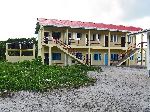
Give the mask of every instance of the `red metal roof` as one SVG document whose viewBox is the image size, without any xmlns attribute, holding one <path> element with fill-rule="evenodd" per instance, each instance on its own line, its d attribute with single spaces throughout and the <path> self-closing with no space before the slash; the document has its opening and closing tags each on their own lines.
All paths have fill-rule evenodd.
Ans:
<svg viewBox="0 0 150 112">
<path fill-rule="evenodd" d="M 123 31 L 136 32 L 142 30 L 142 28 L 130 26 L 117 25 L 109 24 L 98 23 L 88 22 L 75 21 L 63 20 L 52 19 L 38 18 L 38 21 L 40 25 L 49 26 L 49 25 L 51 26 L 64 27 L 79 28 L 91 29 L 95 29 L 106 30 L 104 29 L 109 30 L 116 30 Z"/>
</svg>

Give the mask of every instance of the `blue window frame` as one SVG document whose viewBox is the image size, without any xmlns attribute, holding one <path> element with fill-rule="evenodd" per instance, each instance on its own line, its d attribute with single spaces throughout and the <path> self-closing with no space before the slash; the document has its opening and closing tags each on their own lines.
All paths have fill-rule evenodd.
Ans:
<svg viewBox="0 0 150 112">
<path fill-rule="evenodd" d="M 111 54 L 111 60 L 113 61 L 117 61 L 118 59 L 118 54 Z"/>
<path fill-rule="evenodd" d="M 61 53 L 52 53 L 52 60 L 61 60 Z"/>
<path fill-rule="evenodd" d="M 134 60 L 134 55 L 130 57 L 130 60 Z"/>
<path fill-rule="evenodd" d="M 82 53 L 76 53 L 76 58 L 80 59 L 81 61 L 82 59 Z"/>
<path fill-rule="evenodd" d="M 97 53 L 95 53 L 94 56 L 94 60 L 98 60 L 96 61 L 101 60 L 101 54 Z"/>
</svg>

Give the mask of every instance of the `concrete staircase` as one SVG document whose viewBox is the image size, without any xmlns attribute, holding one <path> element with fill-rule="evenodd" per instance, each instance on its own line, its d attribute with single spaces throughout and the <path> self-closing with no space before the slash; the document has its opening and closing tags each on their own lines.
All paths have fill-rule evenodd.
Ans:
<svg viewBox="0 0 150 112">
<path fill-rule="evenodd" d="M 124 53 L 124 57 L 118 61 L 119 62 L 112 64 L 115 66 L 120 66 L 122 64 L 132 56 L 139 50 L 141 49 L 139 48 L 135 48 L 135 49 L 128 51 Z"/>
<path fill-rule="evenodd" d="M 72 46 L 67 45 L 63 42 L 60 40 L 56 42 L 56 44 L 57 48 L 58 48 L 66 54 L 68 55 L 76 61 L 81 64 L 87 65 L 86 61 L 85 56 L 82 55 L 82 57 L 79 57 L 82 59 L 77 58 L 76 55 L 77 51 L 74 49 L 70 47 Z"/>
</svg>

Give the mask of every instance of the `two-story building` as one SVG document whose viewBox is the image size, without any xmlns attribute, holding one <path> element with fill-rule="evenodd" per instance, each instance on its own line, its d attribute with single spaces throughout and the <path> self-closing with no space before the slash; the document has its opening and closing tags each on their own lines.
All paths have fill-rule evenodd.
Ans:
<svg viewBox="0 0 150 112">
<path fill-rule="evenodd" d="M 77 63 L 79 63 L 91 65 L 119 65 L 123 64 L 128 65 L 136 65 L 137 60 L 136 57 L 136 53 L 138 49 L 136 49 L 136 35 L 128 36 L 128 33 L 141 31 L 142 29 L 140 28 L 129 26 L 116 25 L 99 23 L 87 22 L 75 21 L 63 20 L 51 19 L 37 18 L 36 32 L 34 33 L 38 34 L 38 56 L 41 56 L 42 58 L 43 63 L 50 65 L 58 64 L 59 65 L 71 65 Z"/>
</svg>

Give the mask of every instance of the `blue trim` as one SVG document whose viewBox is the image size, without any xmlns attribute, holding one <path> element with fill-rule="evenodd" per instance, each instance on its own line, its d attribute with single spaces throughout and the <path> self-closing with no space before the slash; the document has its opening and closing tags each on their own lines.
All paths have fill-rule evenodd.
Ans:
<svg viewBox="0 0 150 112">
<path fill-rule="evenodd" d="M 97 60 L 101 60 L 101 54 L 97 53 L 95 53 L 94 56 L 94 60 L 99 61 Z"/>
<path fill-rule="evenodd" d="M 61 60 L 61 53 L 52 53 L 52 60 Z"/>
<path fill-rule="evenodd" d="M 113 61 L 117 61 L 118 59 L 118 54 L 111 54 L 111 60 Z"/>
<path fill-rule="evenodd" d="M 104 57 L 105 61 L 104 59 L 105 62 L 105 65 L 108 65 L 108 54 L 105 54 L 105 59 Z"/>
<path fill-rule="evenodd" d="M 130 60 L 134 60 L 134 55 L 130 57 Z"/>
<path fill-rule="evenodd" d="M 81 61 L 82 59 L 82 53 L 76 53 L 76 58 L 80 59 Z"/>
</svg>

